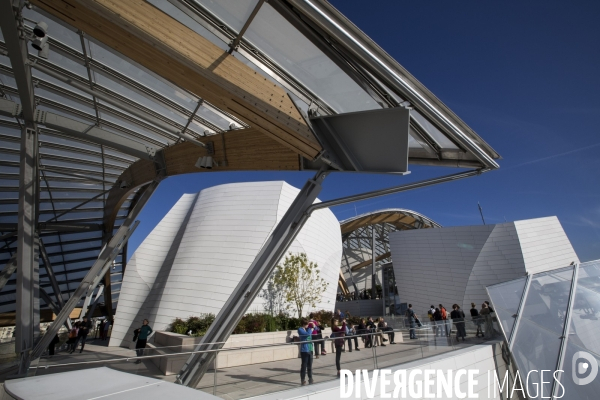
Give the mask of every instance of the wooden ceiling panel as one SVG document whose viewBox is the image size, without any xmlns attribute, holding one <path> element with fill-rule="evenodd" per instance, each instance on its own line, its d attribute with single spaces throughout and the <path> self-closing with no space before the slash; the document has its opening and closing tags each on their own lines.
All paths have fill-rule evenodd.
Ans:
<svg viewBox="0 0 600 400">
<path fill-rule="evenodd" d="M 321 147 L 284 89 L 270 81 L 208 40 L 143 0 L 31 0 L 34 4 L 124 55 L 135 62 L 182 88 L 188 90 L 238 117 L 250 126 L 296 152 L 310 159 L 314 159 L 320 151 Z"/>
</svg>

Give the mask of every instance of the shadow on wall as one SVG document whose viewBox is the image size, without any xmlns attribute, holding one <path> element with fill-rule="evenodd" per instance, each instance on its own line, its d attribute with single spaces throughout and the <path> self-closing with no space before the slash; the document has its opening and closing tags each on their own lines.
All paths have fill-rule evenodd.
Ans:
<svg viewBox="0 0 600 400">
<path fill-rule="evenodd" d="M 154 328 L 158 308 L 162 299 L 166 285 L 168 279 L 185 232 L 188 223 L 191 216 L 200 193 L 196 193 L 191 205 L 188 210 L 185 217 L 178 230 L 162 265 L 152 287 L 149 291 L 136 316 L 132 321 L 127 330 L 131 335 L 124 337 L 121 346 L 129 347 L 131 340 L 127 338 L 132 338 L 134 330 L 142 325 L 144 319 L 148 319 L 150 326 Z"/>
</svg>

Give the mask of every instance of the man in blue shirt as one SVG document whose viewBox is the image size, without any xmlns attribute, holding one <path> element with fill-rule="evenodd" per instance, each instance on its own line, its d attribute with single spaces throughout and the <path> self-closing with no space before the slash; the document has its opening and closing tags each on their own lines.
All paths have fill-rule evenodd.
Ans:
<svg viewBox="0 0 600 400">
<path fill-rule="evenodd" d="M 301 327 L 298 328 L 298 331 L 300 342 L 305 342 L 300 345 L 301 359 L 302 361 L 300 374 L 301 376 L 301 383 L 303 386 L 307 384 L 305 378 L 307 374 L 309 379 L 309 384 L 313 383 L 312 375 L 313 349 L 313 344 L 309 342 L 312 341 L 312 334 L 314 326 L 305 319 L 301 319 Z"/>
</svg>

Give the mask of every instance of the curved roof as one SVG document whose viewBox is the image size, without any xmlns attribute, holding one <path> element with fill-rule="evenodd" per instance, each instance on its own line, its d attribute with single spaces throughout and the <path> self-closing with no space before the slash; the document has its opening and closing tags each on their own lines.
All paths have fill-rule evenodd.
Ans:
<svg viewBox="0 0 600 400">
<path fill-rule="evenodd" d="M 343 235 L 365 226 L 382 223 L 387 223 L 393 225 L 399 230 L 411 229 L 438 228 L 442 226 L 431 219 L 417 212 L 411 210 L 398 208 L 391 208 L 387 209 L 379 210 L 352 217 L 340 222 L 341 230 Z"/>
</svg>

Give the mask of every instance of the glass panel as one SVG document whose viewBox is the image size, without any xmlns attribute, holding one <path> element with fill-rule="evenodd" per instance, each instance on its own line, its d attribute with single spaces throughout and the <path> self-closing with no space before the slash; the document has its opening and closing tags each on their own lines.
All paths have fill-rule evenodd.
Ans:
<svg viewBox="0 0 600 400">
<path fill-rule="evenodd" d="M 50 50 L 48 60 L 51 63 L 59 66 L 86 79 L 88 79 L 86 67 L 76 62 L 69 58 L 63 56 L 57 52 Z"/>
<path fill-rule="evenodd" d="M 556 371 L 570 290 L 573 267 L 533 275 L 513 343 L 512 353 L 520 371 L 543 370 Z M 544 395 L 548 396 L 552 387 L 552 379 L 544 379 L 547 383 L 541 384 L 541 376 L 532 373 L 527 383 L 530 393 L 543 390 Z"/>
<path fill-rule="evenodd" d="M 33 67 L 32 72 L 33 76 L 42 80 L 53 84 L 75 93 L 83 97 L 91 99 L 91 95 L 80 90 L 57 79 L 39 71 Z"/>
<path fill-rule="evenodd" d="M 98 61 L 146 86 L 188 109 L 192 111 L 197 103 L 191 98 L 184 91 L 175 89 L 159 80 L 153 75 L 128 62 L 105 49 L 90 41 L 90 55 L 94 60 Z"/>
<path fill-rule="evenodd" d="M 200 4 L 214 14 L 236 32 L 239 32 L 247 20 L 259 0 L 196 0 L 195 2 Z"/>
<path fill-rule="evenodd" d="M 600 362 L 600 337 L 598 333 L 600 329 L 599 319 L 600 315 L 600 265 L 598 261 L 581 264 L 578 276 L 566 350 L 565 349 L 563 368 L 564 372 L 561 377 L 561 382 L 564 387 L 565 393 L 564 398 L 573 398 L 590 400 L 597 399 L 600 388 L 600 378 L 591 379 L 590 383 L 585 384 L 593 375 Z M 558 397 L 562 394 L 559 387 Z"/>
<path fill-rule="evenodd" d="M 10 60 L 8 56 L 0 55 L 0 64 L 2 64 L 11 67 L 11 64 Z"/>
<path fill-rule="evenodd" d="M 96 114 L 93 107 L 74 100 L 71 98 L 65 96 L 59 95 L 53 92 L 43 89 L 37 88 L 35 91 L 36 96 L 38 96 L 44 99 L 47 99 L 77 110 L 82 111 L 90 115 L 91 116 Z"/>
<path fill-rule="evenodd" d="M 11 76 L 3 73 L 1 74 L 0 75 L 0 83 L 1 83 L 5 86 L 14 88 L 15 90 L 17 87 L 17 85 L 15 79 Z"/>
<path fill-rule="evenodd" d="M 510 337 L 515 321 L 515 315 L 517 314 L 519 305 L 525 288 L 526 278 L 524 277 L 519 279 L 491 286 L 487 288 L 490 297 L 495 311 L 501 322 L 507 341 Z"/>
<path fill-rule="evenodd" d="M 69 146 L 75 146 L 79 149 L 94 151 L 100 153 L 101 151 L 100 146 L 90 143 L 84 143 L 84 142 L 71 139 L 68 139 L 50 134 L 46 131 L 43 131 L 40 135 L 40 140 L 43 142 L 58 144 L 61 144 Z"/>
<path fill-rule="evenodd" d="M 124 86 L 108 78 L 101 74 L 95 74 L 95 82 L 111 90 L 144 106 L 160 114 L 165 116 L 182 125 L 186 124 L 186 118 L 160 105 L 156 102 L 151 100 Z"/>
<path fill-rule="evenodd" d="M 201 25 L 172 4 L 170 2 L 157 0 L 147 0 L 156 7 L 203 37 L 207 39 L 225 51 L 229 49 L 228 44 L 218 38 L 208 30 Z"/>
<path fill-rule="evenodd" d="M 444 134 L 440 131 L 424 117 L 418 112 L 414 110 L 410 112 L 412 118 L 416 120 L 421 126 L 424 129 L 429 133 L 442 149 L 458 149 L 458 147 Z"/>
<path fill-rule="evenodd" d="M 262 7 L 249 27 L 244 37 L 247 40 L 276 62 L 285 70 L 305 85 L 338 112 L 347 112 L 381 108 L 380 106 L 330 59 L 289 23 L 266 2 Z"/>
<path fill-rule="evenodd" d="M 419 137 L 417 133 L 413 130 L 413 128 L 409 126 L 409 133 L 410 133 L 408 138 L 409 140 L 409 148 L 422 149 L 423 147 L 415 138 Z"/>
</svg>

